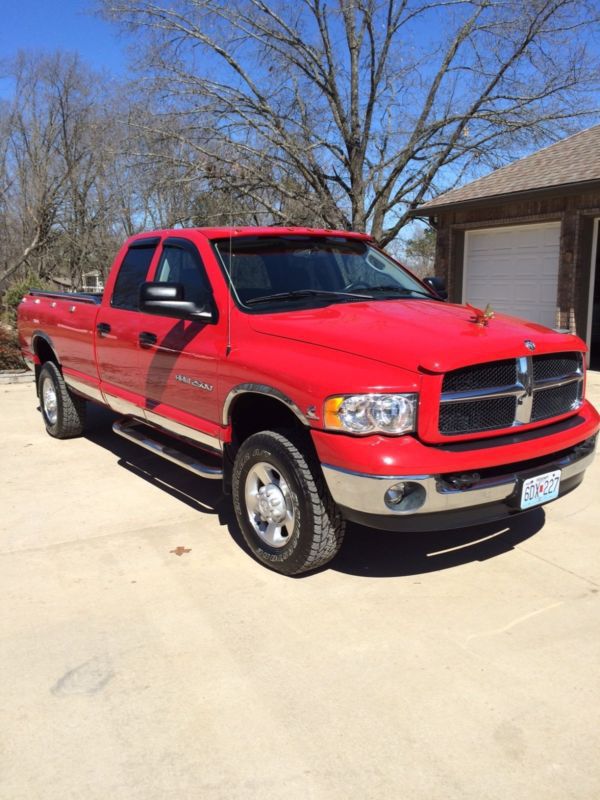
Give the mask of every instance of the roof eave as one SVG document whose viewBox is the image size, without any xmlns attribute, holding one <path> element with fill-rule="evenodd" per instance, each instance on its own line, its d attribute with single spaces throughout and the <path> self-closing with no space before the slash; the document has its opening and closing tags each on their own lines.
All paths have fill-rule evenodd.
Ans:
<svg viewBox="0 0 600 800">
<path fill-rule="evenodd" d="M 584 190 L 600 189 L 600 177 L 595 179 L 561 184 L 492 195 L 486 195 L 479 197 L 438 204 L 434 206 L 421 206 L 410 210 L 410 217 L 435 217 L 441 212 L 479 206 L 495 206 L 502 205 L 513 200 L 522 200 L 535 199 L 553 195 L 565 196 L 575 194 Z"/>
</svg>

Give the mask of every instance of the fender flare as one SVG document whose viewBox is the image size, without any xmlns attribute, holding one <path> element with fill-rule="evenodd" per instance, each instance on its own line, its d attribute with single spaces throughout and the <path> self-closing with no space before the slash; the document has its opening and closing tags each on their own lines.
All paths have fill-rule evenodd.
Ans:
<svg viewBox="0 0 600 800">
<path fill-rule="evenodd" d="M 60 360 L 53 342 L 50 336 L 43 331 L 38 329 L 33 331 L 31 338 L 31 344 L 34 355 L 37 355 L 36 350 L 36 342 L 40 339 L 44 341 L 50 348 L 53 354 L 57 364 L 60 368 Z"/>
<path fill-rule="evenodd" d="M 243 383 L 235 386 L 230 390 L 224 402 L 222 414 L 222 422 L 223 426 L 228 426 L 230 422 L 230 409 L 235 399 L 242 394 L 252 393 L 267 396 L 280 402 L 290 409 L 303 424 L 308 427 L 309 423 L 308 419 L 295 402 L 282 392 L 274 387 L 265 384 Z"/>
</svg>

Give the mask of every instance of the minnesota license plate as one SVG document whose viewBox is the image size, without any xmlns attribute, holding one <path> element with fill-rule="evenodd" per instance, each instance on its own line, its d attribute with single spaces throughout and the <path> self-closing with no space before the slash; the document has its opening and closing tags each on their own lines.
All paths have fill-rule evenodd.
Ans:
<svg viewBox="0 0 600 800">
<path fill-rule="evenodd" d="M 525 509 L 536 506 L 557 498 L 559 493 L 561 470 L 556 470 L 551 472 L 528 478 L 524 482 L 522 487 L 520 509 Z"/>
</svg>

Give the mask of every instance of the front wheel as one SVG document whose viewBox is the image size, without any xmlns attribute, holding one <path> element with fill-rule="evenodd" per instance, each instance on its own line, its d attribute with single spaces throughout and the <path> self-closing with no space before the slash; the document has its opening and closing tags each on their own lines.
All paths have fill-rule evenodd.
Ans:
<svg viewBox="0 0 600 800">
<path fill-rule="evenodd" d="M 293 575 L 317 568 L 333 558 L 342 544 L 345 522 L 327 490 L 319 466 L 295 432 L 264 431 L 250 436 L 241 446 L 236 456 L 232 479 L 232 494 L 237 519 L 244 537 L 253 554 L 264 564 L 283 574 Z"/>
<path fill-rule="evenodd" d="M 85 417 L 86 401 L 70 392 L 58 367 L 52 362 L 46 362 L 40 371 L 38 382 L 38 392 L 42 414 L 47 431 L 51 436 L 62 439 L 78 436 L 83 432 Z"/>
</svg>

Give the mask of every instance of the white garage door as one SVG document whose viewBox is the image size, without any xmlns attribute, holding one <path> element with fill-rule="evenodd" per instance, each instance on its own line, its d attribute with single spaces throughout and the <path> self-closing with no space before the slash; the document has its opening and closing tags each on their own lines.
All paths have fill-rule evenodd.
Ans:
<svg viewBox="0 0 600 800">
<path fill-rule="evenodd" d="M 554 328 L 556 317 L 559 256 L 560 222 L 541 225 L 528 225 L 466 232 L 465 240 L 464 300 L 477 307 L 484 307 L 489 302 L 495 310 L 537 322 Z"/>
</svg>

